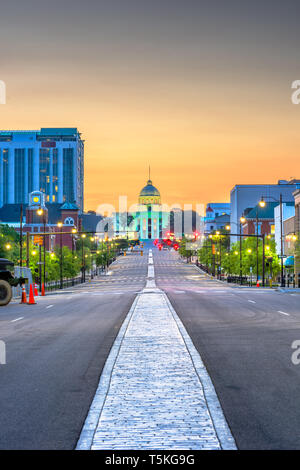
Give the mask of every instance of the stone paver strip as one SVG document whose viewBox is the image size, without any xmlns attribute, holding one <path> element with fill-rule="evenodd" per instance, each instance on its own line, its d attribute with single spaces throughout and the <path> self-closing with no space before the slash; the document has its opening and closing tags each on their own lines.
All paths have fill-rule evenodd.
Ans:
<svg viewBox="0 0 300 470">
<path fill-rule="evenodd" d="M 119 449 L 153 449 L 236 449 L 234 440 L 229 429 L 212 383 L 201 359 L 184 327 L 170 303 L 166 295 L 155 286 L 155 282 L 151 280 L 137 297 L 119 333 L 105 365 L 96 394 L 77 445 L 77 449 Z"/>
</svg>

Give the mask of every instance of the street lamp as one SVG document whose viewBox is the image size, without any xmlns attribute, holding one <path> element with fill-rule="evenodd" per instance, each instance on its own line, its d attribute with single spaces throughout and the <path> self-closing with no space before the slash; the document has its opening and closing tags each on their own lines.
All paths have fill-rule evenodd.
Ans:
<svg viewBox="0 0 300 470">
<path fill-rule="evenodd" d="M 45 236 L 46 228 L 46 215 L 44 210 L 40 207 L 37 211 L 37 213 L 39 216 L 43 216 L 42 223 L 43 221 L 43 233 L 44 231 L 43 238 L 43 246 L 44 250 L 43 257 L 43 282 L 45 287 L 46 281 L 46 234 Z M 40 293 L 42 289 L 41 271 L 40 274 Z"/>
<path fill-rule="evenodd" d="M 80 282 L 84 283 L 85 281 L 85 265 L 84 248 L 84 239 L 86 238 L 86 234 L 82 233 L 84 234 L 81 234 L 82 242 L 82 281 Z"/>
<path fill-rule="evenodd" d="M 242 224 L 245 223 L 246 219 L 244 216 L 241 216 L 240 219 L 240 283 L 242 286 Z"/>
<path fill-rule="evenodd" d="M 62 230 L 63 224 L 62 222 L 58 222 L 57 225 L 60 229 L 60 289 L 64 288 L 63 287 L 63 262 L 62 255 L 63 257 L 62 248 Z"/>
</svg>

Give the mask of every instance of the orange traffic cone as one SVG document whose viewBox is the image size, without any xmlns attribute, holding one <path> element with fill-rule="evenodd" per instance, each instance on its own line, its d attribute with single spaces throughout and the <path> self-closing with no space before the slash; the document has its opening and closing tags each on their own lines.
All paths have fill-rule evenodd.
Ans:
<svg viewBox="0 0 300 470">
<path fill-rule="evenodd" d="M 23 283 L 22 287 L 22 291 L 21 302 L 19 303 L 23 304 L 27 304 L 27 300 L 26 295 L 25 285 Z"/>
<path fill-rule="evenodd" d="M 41 296 L 45 296 L 45 287 L 43 282 L 42 285 Z"/>
<path fill-rule="evenodd" d="M 38 288 L 36 282 L 34 285 L 34 296 L 38 296 Z"/>
<path fill-rule="evenodd" d="M 260 284 L 258 280 L 256 286 L 256 287 L 260 287 Z"/>
<path fill-rule="evenodd" d="M 29 297 L 28 305 L 31 305 L 36 304 L 34 297 L 33 290 L 33 286 L 34 285 L 30 284 L 30 288 Z"/>
</svg>

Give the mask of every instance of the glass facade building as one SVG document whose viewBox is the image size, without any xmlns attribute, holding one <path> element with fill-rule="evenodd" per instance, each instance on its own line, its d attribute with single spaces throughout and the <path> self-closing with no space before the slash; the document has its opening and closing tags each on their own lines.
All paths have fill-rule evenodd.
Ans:
<svg viewBox="0 0 300 470">
<path fill-rule="evenodd" d="M 0 131 L 0 207 L 9 203 L 28 203 L 28 194 L 34 191 L 42 191 L 45 195 L 47 203 L 54 203 L 75 202 L 82 213 L 83 209 L 84 143 L 77 128 L 42 128 L 38 131 Z"/>
</svg>

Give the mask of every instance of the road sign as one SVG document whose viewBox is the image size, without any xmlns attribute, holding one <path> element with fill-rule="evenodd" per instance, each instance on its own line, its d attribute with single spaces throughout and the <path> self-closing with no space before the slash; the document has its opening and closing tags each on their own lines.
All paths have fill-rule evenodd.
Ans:
<svg viewBox="0 0 300 470">
<path fill-rule="evenodd" d="M 33 240 L 33 242 L 34 244 L 43 245 L 43 237 L 38 235 L 34 235 Z"/>
</svg>

